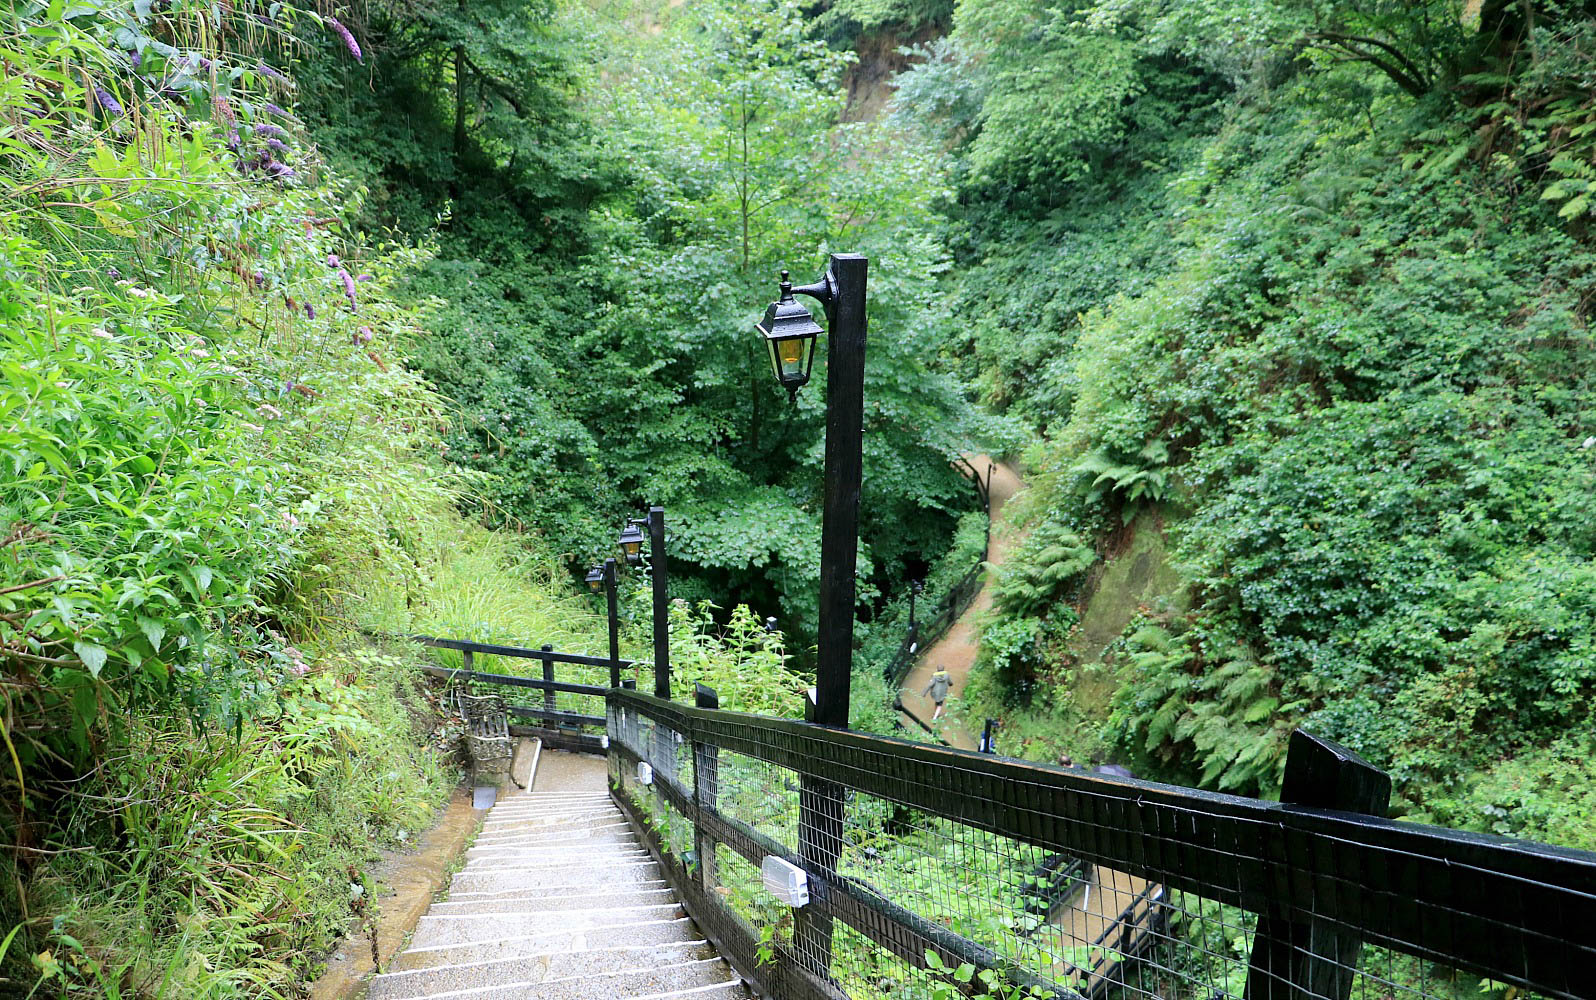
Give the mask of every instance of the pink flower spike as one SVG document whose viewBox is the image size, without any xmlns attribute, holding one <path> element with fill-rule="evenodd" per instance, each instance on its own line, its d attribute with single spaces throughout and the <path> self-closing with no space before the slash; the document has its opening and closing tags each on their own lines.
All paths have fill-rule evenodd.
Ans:
<svg viewBox="0 0 1596 1000">
<path fill-rule="evenodd" d="M 327 24 L 343 41 L 347 49 L 358 62 L 363 62 L 362 52 L 351 31 L 335 18 L 327 17 Z"/>
</svg>

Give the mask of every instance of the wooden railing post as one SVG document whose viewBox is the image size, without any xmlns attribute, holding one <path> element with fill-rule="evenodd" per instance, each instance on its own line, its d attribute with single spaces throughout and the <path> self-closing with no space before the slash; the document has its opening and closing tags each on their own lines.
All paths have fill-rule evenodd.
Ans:
<svg viewBox="0 0 1596 1000">
<path fill-rule="evenodd" d="M 652 588 L 653 632 L 653 648 L 655 679 L 655 696 L 668 702 L 671 697 L 669 654 L 669 622 L 668 565 L 663 506 L 652 506 L 649 511 L 648 526 L 650 537 L 650 568 Z"/>
<path fill-rule="evenodd" d="M 1329 920 L 1291 921 L 1267 912 L 1261 914 L 1254 942 L 1245 994 L 1246 1000 L 1349 1000 L 1362 943 L 1360 936 Z M 1389 776 L 1338 744 L 1312 736 L 1300 728 L 1291 735 L 1281 796 L 1282 803 L 1386 817 L 1392 784 Z"/>
<path fill-rule="evenodd" d="M 835 871 L 842 845 L 844 788 L 838 784 L 810 774 L 800 774 L 799 855 L 804 868 L 822 878 L 810 880 L 811 900 L 815 901 L 825 885 L 835 877 Z M 811 905 L 795 911 L 794 952 L 804 971 L 824 982 L 829 981 L 832 952 L 833 918 Z M 806 721 L 814 721 L 816 706 L 812 698 L 806 700 Z"/>
<path fill-rule="evenodd" d="M 554 666 L 552 658 L 546 656 L 542 661 L 542 673 L 544 681 L 551 684 L 554 682 Z M 551 688 L 547 688 L 545 692 L 544 702 L 546 711 L 552 712 L 556 711 L 556 692 Z M 554 648 L 551 644 L 546 644 L 541 647 L 541 651 L 545 653 L 552 653 Z"/>
<path fill-rule="evenodd" d="M 712 812 L 718 809 L 718 746 L 695 737 L 692 742 L 694 766 L 694 801 L 699 810 Z M 717 884 L 716 873 L 715 842 L 706 832 L 704 824 L 700 823 L 695 826 L 695 850 L 699 861 L 700 883 L 706 894 L 712 892 Z M 718 692 L 698 682 L 695 686 L 695 704 L 698 709 L 719 709 Z"/>
<path fill-rule="evenodd" d="M 610 558 L 604 561 L 603 568 L 607 607 L 609 650 L 610 663 L 609 665 L 610 685 L 612 689 L 620 687 L 620 666 L 616 569 L 616 559 Z"/>
</svg>

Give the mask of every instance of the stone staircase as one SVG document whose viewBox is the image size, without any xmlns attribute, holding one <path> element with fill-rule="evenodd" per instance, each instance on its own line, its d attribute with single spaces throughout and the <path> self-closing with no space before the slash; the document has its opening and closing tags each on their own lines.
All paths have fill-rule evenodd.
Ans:
<svg viewBox="0 0 1596 1000">
<path fill-rule="evenodd" d="M 454 876 L 447 900 L 433 904 L 389 972 L 373 978 L 368 1000 L 403 1000 L 426 997 L 562 1000 L 658 1000 L 679 997 L 707 1000 L 745 1000 L 752 996 L 689 920 L 658 869 L 606 793 L 603 759 L 545 752 L 531 791 L 502 798 L 488 813 L 463 869 Z"/>
</svg>

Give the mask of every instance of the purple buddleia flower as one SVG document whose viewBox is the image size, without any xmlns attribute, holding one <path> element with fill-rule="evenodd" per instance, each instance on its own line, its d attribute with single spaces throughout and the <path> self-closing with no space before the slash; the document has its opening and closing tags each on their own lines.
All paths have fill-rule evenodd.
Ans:
<svg viewBox="0 0 1596 1000">
<path fill-rule="evenodd" d="M 313 320 L 315 319 L 315 311 L 313 305 L 309 302 L 305 302 L 304 308 L 307 318 Z"/>
<path fill-rule="evenodd" d="M 264 110 L 280 117 L 288 117 L 288 112 L 276 104 L 268 102 L 263 105 Z"/>
<path fill-rule="evenodd" d="M 122 106 L 110 92 L 100 87 L 95 87 L 95 95 L 100 106 L 112 116 L 120 116 L 123 112 Z"/>
<path fill-rule="evenodd" d="M 132 68 L 136 69 L 140 68 L 142 61 L 142 52 L 136 49 L 130 53 L 130 60 Z"/>
<path fill-rule="evenodd" d="M 276 125 L 268 123 L 258 123 L 253 126 L 254 131 L 257 135 L 277 137 L 280 138 L 286 136 L 286 132 L 280 127 Z"/>
<path fill-rule="evenodd" d="M 347 49 L 358 62 L 363 62 L 362 52 L 355 38 L 348 28 L 335 18 L 329 17 L 327 21 L 328 26 L 342 39 Z"/>
<path fill-rule="evenodd" d="M 352 338 L 353 343 L 358 346 L 364 345 L 370 343 L 375 336 L 369 326 L 360 326 Z"/>
<path fill-rule="evenodd" d="M 288 146 L 276 138 L 267 139 L 266 145 L 268 148 L 280 154 L 286 154 L 289 150 Z"/>
<path fill-rule="evenodd" d="M 237 129 L 233 129 L 230 133 L 229 137 L 226 143 L 226 148 L 231 151 L 237 152 L 240 147 L 240 136 Z"/>
<path fill-rule="evenodd" d="M 341 266 L 341 258 L 336 254 L 329 254 L 326 260 L 327 266 L 331 268 L 337 268 Z"/>
<path fill-rule="evenodd" d="M 273 79 L 286 82 L 288 78 L 279 71 L 265 63 L 261 62 L 257 66 L 258 71 L 263 75 Z"/>
<path fill-rule="evenodd" d="M 371 274 L 361 274 L 354 279 L 358 282 L 368 282 L 374 279 Z"/>
<path fill-rule="evenodd" d="M 347 270 L 339 267 L 338 274 L 343 286 L 345 294 L 349 301 L 352 312 L 358 309 L 357 303 L 356 288 L 354 280 Z"/>
<path fill-rule="evenodd" d="M 108 269 L 106 273 L 108 277 L 112 279 L 113 281 L 121 278 L 120 270 L 113 266 Z"/>
</svg>

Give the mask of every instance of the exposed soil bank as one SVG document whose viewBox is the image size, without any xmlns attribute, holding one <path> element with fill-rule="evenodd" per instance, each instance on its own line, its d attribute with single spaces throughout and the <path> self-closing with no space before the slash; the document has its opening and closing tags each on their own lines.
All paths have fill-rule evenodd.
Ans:
<svg viewBox="0 0 1596 1000">
<path fill-rule="evenodd" d="M 471 788 L 457 787 L 438 823 L 422 835 L 414 849 L 386 851 L 371 872 L 374 880 L 387 891 L 380 897 L 376 949 L 381 962 L 386 965 L 401 948 L 438 891 L 448 883 L 449 871 L 478 827 L 484 813 L 473 809 Z M 346 1000 L 363 994 L 369 975 L 375 971 L 370 936 L 363 928 L 347 937 L 328 961 L 326 972 L 309 988 L 311 1000 Z"/>
</svg>

